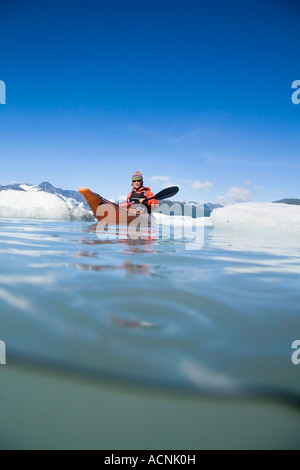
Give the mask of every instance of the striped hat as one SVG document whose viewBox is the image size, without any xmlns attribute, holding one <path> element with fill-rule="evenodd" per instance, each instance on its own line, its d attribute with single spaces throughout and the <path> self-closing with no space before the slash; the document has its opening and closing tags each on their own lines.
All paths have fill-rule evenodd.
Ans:
<svg viewBox="0 0 300 470">
<path fill-rule="evenodd" d="M 134 174 L 133 172 L 132 179 L 133 183 L 135 181 L 142 181 L 143 183 L 143 176 L 141 172 L 137 171 Z"/>
</svg>

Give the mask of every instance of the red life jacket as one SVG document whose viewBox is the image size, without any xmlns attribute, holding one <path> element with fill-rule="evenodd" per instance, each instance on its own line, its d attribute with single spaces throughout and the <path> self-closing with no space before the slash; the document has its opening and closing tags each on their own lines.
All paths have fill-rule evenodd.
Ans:
<svg viewBox="0 0 300 470">
<path fill-rule="evenodd" d="M 142 199 L 146 198 L 146 191 L 150 191 L 150 188 L 146 187 L 141 187 L 138 191 L 134 190 L 131 193 L 128 200 L 130 201 L 128 202 L 136 202 L 138 203 L 140 199 Z"/>
</svg>

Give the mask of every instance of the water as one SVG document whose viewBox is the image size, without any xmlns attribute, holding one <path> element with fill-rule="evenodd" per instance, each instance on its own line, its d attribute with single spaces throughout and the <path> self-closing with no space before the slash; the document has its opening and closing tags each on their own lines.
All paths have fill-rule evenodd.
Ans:
<svg viewBox="0 0 300 470">
<path fill-rule="evenodd" d="M 99 431 L 97 423 L 90 424 L 100 396 L 110 414 L 106 417 L 105 434 L 97 446 L 104 448 L 165 448 L 194 448 L 198 447 L 213 448 L 299 448 L 300 366 L 292 363 L 292 342 L 300 339 L 300 248 L 290 243 L 285 246 L 266 241 L 244 240 L 215 233 L 212 228 L 205 228 L 204 248 L 188 250 L 189 242 L 176 239 L 134 240 L 118 237 L 99 239 L 93 224 L 85 222 L 56 222 L 1 219 L 0 234 L 1 267 L 0 280 L 0 339 L 6 343 L 7 365 L 1 366 L 0 373 L 6 378 L 2 385 L 4 430 L 7 423 L 9 432 L 0 439 L 4 447 L 63 447 L 64 443 L 70 447 L 79 440 L 82 447 L 96 446 L 94 437 Z M 154 414 L 160 431 L 153 431 L 150 437 L 143 439 L 135 424 L 127 424 L 127 438 L 108 440 L 116 406 L 127 421 L 134 423 L 137 410 L 128 411 L 128 402 L 131 398 L 150 427 Z M 60 435 L 52 422 L 49 404 L 53 395 L 64 401 L 57 419 L 64 419 L 60 427 L 69 425 L 68 431 Z M 80 423 L 86 418 L 90 430 L 84 439 L 78 436 L 73 423 L 81 409 Z M 35 419 L 26 435 L 19 435 L 20 428 L 37 413 Z M 11 386 L 28 397 L 26 408 L 20 395 L 12 399 Z M 176 425 L 173 421 L 174 410 L 185 410 Z M 164 414 L 170 428 L 162 428 L 158 418 Z M 82 393 L 76 404 L 70 405 L 70 396 L 78 394 Z M 94 411 L 81 412 L 88 401 Z M 45 427 L 45 440 L 36 430 Z M 40 386 L 40 395 L 32 398 Z M 160 447 L 155 436 L 160 435 Z"/>
</svg>

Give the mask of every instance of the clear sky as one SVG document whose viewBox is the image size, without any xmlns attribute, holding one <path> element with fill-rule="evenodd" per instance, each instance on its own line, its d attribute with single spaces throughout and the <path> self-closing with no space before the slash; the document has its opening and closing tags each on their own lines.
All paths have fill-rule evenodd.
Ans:
<svg viewBox="0 0 300 470">
<path fill-rule="evenodd" d="M 6 104 L 0 104 L 0 184 L 5 185 L 13 182 L 37 184 L 45 180 L 66 190 L 86 186 L 114 200 L 130 191 L 131 173 L 139 169 L 144 175 L 145 183 L 156 193 L 163 187 L 175 184 L 180 185 L 180 198 L 203 202 L 272 201 L 286 197 L 300 197 L 300 105 L 292 103 L 293 82 L 300 79 L 300 3 L 292 0 L 217 0 L 213 2 L 198 0 L 0 0 L 0 79 L 6 83 Z"/>
</svg>

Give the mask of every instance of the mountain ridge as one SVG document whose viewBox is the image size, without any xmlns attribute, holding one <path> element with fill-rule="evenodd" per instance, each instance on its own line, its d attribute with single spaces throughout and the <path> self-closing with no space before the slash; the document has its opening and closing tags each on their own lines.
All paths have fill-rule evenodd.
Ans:
<svg viewBox="0 0 300 470">
<path fill-rule="evenodd" d="M 0 191 L 11 190 L 27 192 L 30 191 L 41 191 L 61 197 L 67 199 L 73 199 L 79 203 L 83 203 L 84 207 L 88 208 L 88 205 L 82 195 L 78 191 L 72 190 L 66 190 L 59 188 L 54 187 L 51 183 L 47 182 L 43 182 L 38 185 L 27 184 L 23 183 L 21 184 L 15 183 L 10 185 L 4 186 L 0 185 Z"/>
<path fill-rule="evenodd" d="M 275 201 L 273 202 L 275 203 L 282 203 L 292 205 L 300 205 L 300 199 L 294 198 L 286 198 L 281 200 Z"/>
</svg>

